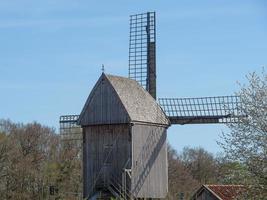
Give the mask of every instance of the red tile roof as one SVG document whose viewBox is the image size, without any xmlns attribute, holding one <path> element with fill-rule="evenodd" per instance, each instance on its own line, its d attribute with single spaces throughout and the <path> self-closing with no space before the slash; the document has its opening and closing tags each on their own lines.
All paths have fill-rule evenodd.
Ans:
<svg viewBox="0 0 267 200">
<path fill-rule="evenodd" d="M 242 185 L 204 185 L 204 187 L 205 187 L 217 197 L 222 200 L 233 200 L 240 195 L 245 191 L 245 187 Z"/>
</svg>

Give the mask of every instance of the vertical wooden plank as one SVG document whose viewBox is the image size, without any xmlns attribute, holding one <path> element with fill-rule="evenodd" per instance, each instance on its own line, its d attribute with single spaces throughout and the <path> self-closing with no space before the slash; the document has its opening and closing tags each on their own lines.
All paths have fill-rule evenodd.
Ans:
<svg viewBox="0 0 267 200">
<path fill-rule="evenodd" d="M 84 194 L 89 194 L 90 192 L 88 188 L 94 187 L 94 183 L 96 182 L 96 178 L 98 178 L 97 182 L 99 187 L 105 187 L 105 185 L 100 185 L 105 181 L 104 177 L 109 178 L 111 172 L 118 175 L 117 180 L 121 181 L 121 177 L 122 169 L 129 158 L 130 158 L 131 152 L 128 151 L 131 150 L 131 142 L 128 138 L 130 129 L 128 124 L 122 124 L 120 125 L 108 125 L 90 126 L 83 128 L 86 136 L 84 147 L 84 174 L 86 174 L 84 182 Z M 104 166 L 107 154 L 104 150 L 106 146 L 113 144 L 111 153 L 113 157 L 111 164 Z M 101 167 L 103 172 L 100 174 Z"/>
<path fill-rule="evenodd" d="M 133 170 L 132 183 L 132 189 L 138 198 L 164 198 L 167 194 L 167 184 L 168 177 L 167 170 L 167 162 L 166 130 L 164 127 L 152 126 L 148 124 L 135 124 L 133 127 L 133 165 L 137 164 L 139 166 L 135 166 Z M 147 151 L 149 153 L 143 153 Z"/>
<path fill-rule="evenodd" d="M 91 100 L 85 113 L 83 117 L 83 124 L 105 124 L 124 123 L 128 123 L 129 121 L 128 114 L 125 110 L 118 96 L 110 84 L 104 79 L 102 79 L 93 92 L 94 92 L 91 96 Z"/>
</svg>

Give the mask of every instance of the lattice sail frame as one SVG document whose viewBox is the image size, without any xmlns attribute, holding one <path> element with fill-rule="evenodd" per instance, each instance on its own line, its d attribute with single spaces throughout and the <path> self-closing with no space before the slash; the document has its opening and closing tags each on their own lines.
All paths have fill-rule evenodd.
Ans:
<svg viewBox="0 0 267 200">
<path fill-rule="evenodd" d="M 146 13 L 138 14 L 130 16 L 130 29 L 129 52 L 129 78 L 136 80 L 142 86 L 156 99 L 156 17 L 155 12 L 148 12 Z"/>
<path fill-rule="evenodd" d="M 239 96 L 219 96 L 217 97 L 211 97 L 189 98 L 160 98 L 159 103 L 163 110 L 170 120 L 172 124 L 194 124 L 217 123 L 235 123 L 239 122 L 240 118 L 245 117 L 245 115 L 242 111 L 242 105 L 241 100 Z"/>
<path fill-rule="evenodd" d="M 64 116 L 60 116 L 60 121 L 59 119 L 60 127 L 60 135 L 62 140 L 70 141 L 73 140 L 78 140 L 78 141 L 82 140 L 82 128 L 78 125 L 77 124 L 78 118 L 79 120 L 79 115 L 62 115 Z"/>
<path fill-rule="evenodd" d="M 158 101 L 160 105 L 170 120 L 172 124 L 190 124 L 225 123 L 238 123 L 241 117 L 246 117 L 242 112 L 242 107 L 240 99 L 238 96 L 222 96 L 218 97 L 183 98 L 159 98 Z M 129 53 L 129 78 L 136 80 L 141 85 L 156 99 L 156 16 L 155 12 L 148 12 L 146 13 L 138 14 L 130 16 L 130 30 Z M 60 131 L 61 139 L 66 140 L 82 140 L 82 128 L 76 123 L 80 115 L 65 115 L 60 117 Z"/>
</svg>

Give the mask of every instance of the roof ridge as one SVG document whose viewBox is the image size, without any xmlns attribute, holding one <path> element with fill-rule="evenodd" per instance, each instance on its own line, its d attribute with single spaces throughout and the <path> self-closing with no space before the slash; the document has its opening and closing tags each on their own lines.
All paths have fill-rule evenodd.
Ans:
<svg viewBox="0 0 267 200">
<path fill-rule="evenodd" d="M 124 76 L 115 75 L 111 74 L 103 73 L 106 77 L 113 77 L 120 78 L 128 80 L 131 80 L 138 83 L 136 80 L 129 78 L 128 78 Z"/>
</svg>

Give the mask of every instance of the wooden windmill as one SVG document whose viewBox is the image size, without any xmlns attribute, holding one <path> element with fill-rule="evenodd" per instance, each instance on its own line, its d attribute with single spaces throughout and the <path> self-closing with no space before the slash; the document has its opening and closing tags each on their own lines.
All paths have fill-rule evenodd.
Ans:
<svg viewBox="0 0 267 200">
<path fill-rule="evenodd" d="M 60 129 L 63 140 L 83 140 L 83 156 L 84 198 L 90 199 L 99 196 L 103 198 L 116 197 L 125 199 L 140 198 L 164 198 L 168 191 L 167 154 L 166 137 L 167 129 L 170 125 L 181 124 L 235 123 L 243 116 L 239 109 L 241 107 L 239 97 L 235 96 L 206 97 L 196 98 L 159 98 L 157 102 L 156 77 L 156 19 L 155 12 L 149 12 L 130 16 L 129 74 L 128 78 L 111 75 L 102 74 L 91 92 L 80 115 L 66 115 L 60 117 Z"/>
</svg>

